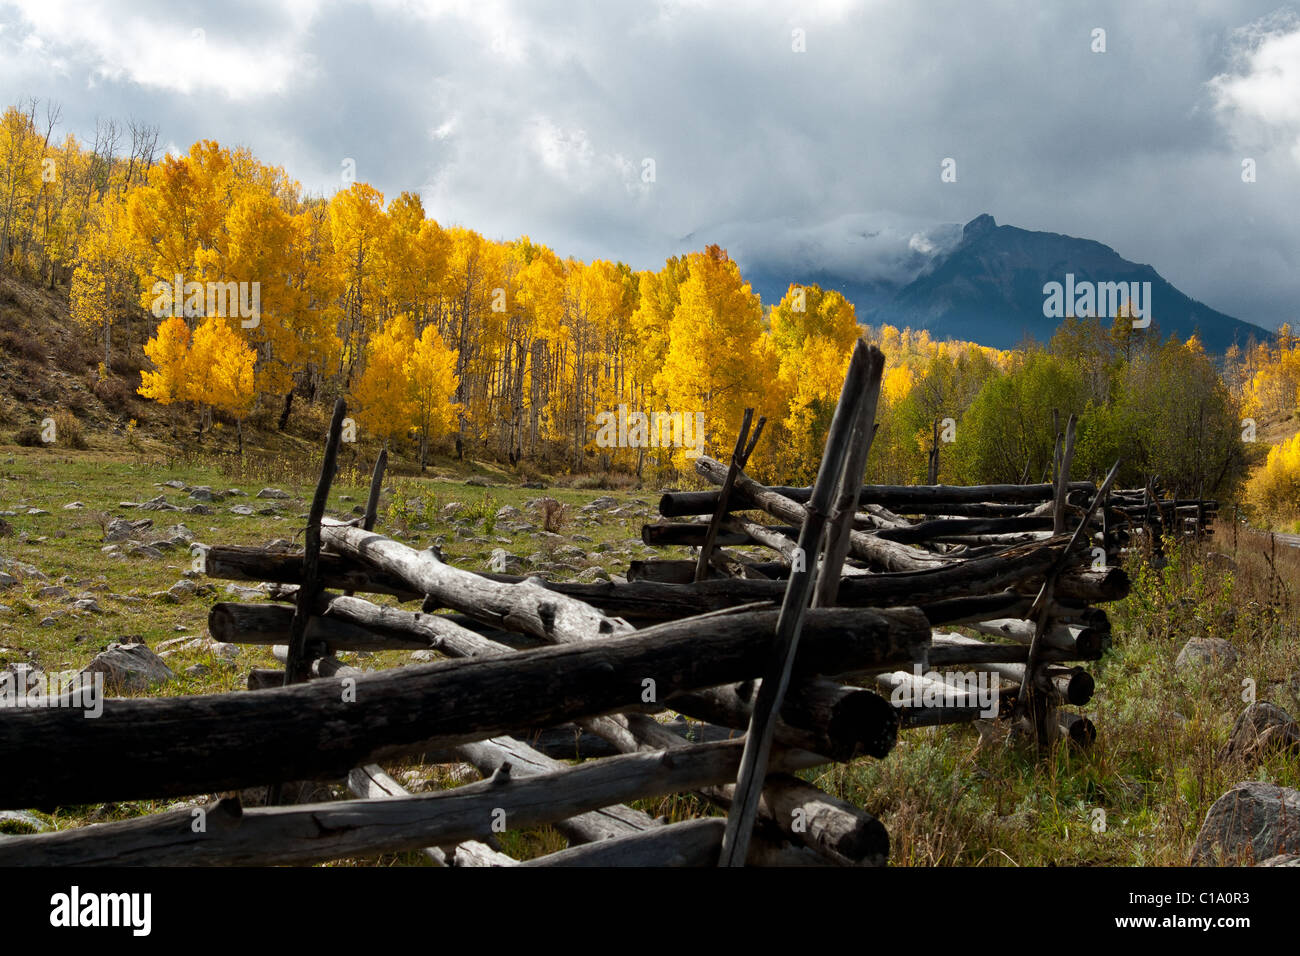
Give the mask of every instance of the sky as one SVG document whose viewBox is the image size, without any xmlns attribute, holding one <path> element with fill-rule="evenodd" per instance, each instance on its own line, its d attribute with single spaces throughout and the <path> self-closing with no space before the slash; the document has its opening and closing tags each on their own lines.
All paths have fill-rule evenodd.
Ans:
<svg viewBox="0 0 1300 956">
<path fill-rule="evenodd" d="M 1271 328 L 1300 314 L 1300 7 L 1247 0 L 1155 2 L 855 2 L 827 0 L 800 3 L 445 0 L 368 2 L 140 0 L 132 3 L 0 0 L 0 97 L 7 106 L 32 96 L 61 105 L 61 130 L 91 139 L 97 119 L 138 120 L 158 126 L 161 146 L 182 153 L 198 138 L 247 147 L 315 192 L 332 195 L 350 170 L 392 199 L 405 189 L 420 193 L 428 215 L 502 240 L 527 235 L 565 255 L 658 268 L 668 256 L 719 242 L 747 269 L 796 274 L 812 269 L 847 279 L 905 281 L 950 246 L 961 224 L 985 212 L 1001 223 L 1099 240 L 1131 260 L 1151 265 L 1183 291 L 1220 311 Z"/>
</svg>

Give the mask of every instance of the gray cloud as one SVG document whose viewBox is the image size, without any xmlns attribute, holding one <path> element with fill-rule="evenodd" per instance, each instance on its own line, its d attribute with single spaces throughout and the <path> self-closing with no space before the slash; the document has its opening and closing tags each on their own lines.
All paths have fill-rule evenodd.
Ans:
<svg viewBox="0 0 1300 956">
<path fill-rule="evenodd" d="M 952 226 L 989 211 L 1002 223 L 1096 238 L 1131 259 L 1152 264 L 1187 293 L 1225 312 L 1269 326 L 1298 317 L 1300 226 L 1291 215 L 1300 180 L 1300 41 L 1295 13 L 1270 2 L 1043 4 L 1032 3 L 812 4 L 499 2 L 210 4 L 149 2 L 67 9 L 52 0 L 0 1 L 0 91 L 8 103 L 29 94 L 61 101 L 67 128 L 88 136 L 98 115 L 148 119 L 182 150 L 199 137 L 247 145 L 266 161 L 282 164 L 310 190 L 333 192 L 344 157 L 389 198 L 405 189 L 421 191 L 430 214 L 501 238 L 527 234 L 565 254 L 622 259 L 651 269 L 672 253 L 721 241 L 747 266 L 796 271 L 815 265 L 853 281 L 905 278 L 954 235 Z M 958 182 L 940 183 L 940 161 L 956 159 Z M 1240 181 L 1244 157 L 1257 161 L 1258 182 Z M 1106 29 L 1106 53 L 1091 52 L 1092 29 Z M 805 30 L 806 53 L 791 50 L 794 29 Z M 654 160 L 655 181 L 641 179 L 646 159 Z"/>
</svg>

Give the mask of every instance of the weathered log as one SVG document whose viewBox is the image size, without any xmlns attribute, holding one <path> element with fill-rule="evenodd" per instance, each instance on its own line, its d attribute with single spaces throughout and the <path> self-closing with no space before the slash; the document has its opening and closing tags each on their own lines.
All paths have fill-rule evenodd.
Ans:
<svg viewBox="0 0 1300 956">
<path fill-rule="evenodd" d="M 797 746 L 839 761 L 850 761 L 861 754 L 883 759 L 895 745 L 898 719 L 890 705 L 875 693 L 817 678 L 792 683 L 786 693 L 776 740 L 787 746 Z M 694 693 L 675 695 L 667 702 L 678 712 L 724 726 L 743 729 L 749 725 L 756 688 L 754 682 L 743 682 Z"/>
<path fill-rule="evenodd" d="M 1096 728 L 1092 721 L 1084 716 L 1061 711 L 1059 715 L 1059 729 L 1062 734 L 1078 746 L 1085 747 L 1091 746 L 1096 740 Z"/>
<path fill-rule="evenodd" d="M 852 607 L 884 607 L 914 604 L 921 595 L 929 602 L 996 594 L 1009 587 L 1035 588 L 1062 545 L 1050 540 L 1042 545 L 1015 549 L 926 571 L 893 573 L 843 579 L 835 603 Z M 780 602 L 785 588 L 784 581 L 723 579 L 674 586 L 651 581 L 582 583 L 546 582 L 547 591 L 573 597 L 627 620 L 641 622 L 663 621 L 760 601 Z M 243 580 L 295 582 L 301 574 L 300 558 L 252 549 L 212 548 L 208 557 L 209 574 Z M 326 554 L 322 556 L 322 581 L 329 587 L 396 595 L 405 599 L 420 598 L 389 575 L 365 572 L 357 564 Z M 1128 592 L 1128 577 L 1120 568 L 1063 573 L 1057 594 L 1061 600 L 1093 602 L 1116 600 Z M 526 580 L 515 575 L 480 575 L 486 580 L 512 584 Z"/>
<path fill-rule="evenodd" d="M 652 831 L 571 848 L 521 863 L 525 867 L 599 867 L 622 866 L 658 867 L 716 867 L 725 826 L 725 818 L 705 817 L 681 822 Z M 748 866 L 806 866 L 825 865 L 825 859 L 809 850 L 773 839 L 762 829 L 757 829 L 746 861 Z"/>
<path fill-rule="evenodd" d="M 867 485 L 861 489 L 858 500 L 862 504 L 878 504 L 899 512 L 918 505 L 978 504 L 990 502 L 1000 502 L 1009 505 L 1038 504 L 1052 499 L 1054 488 L 1051 482 L 1033 485 L 933 486 L 901 486 Z M 661 497 L 659 509 L 664 517 L 680 517 L 713 513 L 717 510 L 718 494 L 715 490 L 696 492 L 668 492 Z M 769 490 L 799 503 L 806 503 L 811 495 L 811 487 L 772 486 Z M 1097 486 L 1091 482 L 1070 482 L 1070 491 L 1095 492 Z M 744 502 L 731 502 L 731 510 L 745 510 Z"/>
<path fill-rule="evenodd" d="M 348 787 L 353 794 L 362 799 L 386 799 L 410 795 L 408 791 L 378 765 L 373 764 L 355 769 L 348 774 Z M 459 856 L 463 850 L 462 865 L 515 865 L 516 861 L 504 854 L 498 853 L 486 844 L 475 841 L 468 841 L 455 848 L 452 856 Z M 437 866 L 453 865 L 446 852 L 438 847 L 423 847 L 419 851 Z"/>
<path fill-rule="evenodd" d="M 205 832 L 195 832 L 190 808 L 128 820 L 30 836 L 16 836 L 0 841 L 0 866 L 137 865 L 275 865 L 315 863 L 344 857 L 406 851 L 489 838 L 502 823 L 509 829 L 530 829 L 629 800 L 654 797 L 719 784 L 732 778 L 739 767 L 742 745 L 738 742 L 692 745 L 674 751 L 622 755 L 517 780 L 502 772 L 487 780 L 444 791 L 390 799 L 342 801 L 288 808 L 278 807 L 241 810 L 235 801 L 222 801 L 207 810 Z M 237 695 L 261 701 L 276 693 L 303 693 L 314 689 L 312 683 L 260 694 Z M 777 753 L 773 762 L 782 768 L 787 754 Z"/>
<path fill-rule="evenodd" d="M 646 678 L 654 680 L 660 700 L 677 693 L 758 677 L 767 665 L 778 612 L 751 611 L 708 618 L 705 626 L 686 620 L 604 640 L 500 656 L 409 667 L 337 681 L 323 680 L 277 690 L 153 699 L 110 699 L 98 719 L 86 720 L 74 709 L 11 709 L 0 717 L 0 764 L 43 767 L 41 774 L 10 774 L 0 778 L 0 808 L 16 808 L 216 792 L 267 783 L 339 775 L 386 757 L 456 745 L 503 734 L 519 726 L 545 726 L 643 704 Z M 929 642 L 929 624 L 915 608 L 881 610 L 824 609 L 810 613 L 797 670 L 801 676 L 918 660 Z M 61 759 L 47 760 L 53 747 Z"/>
<path fill-rule="evenodd" d="M 607 616 L 583 602 L 548 590 L 529 580 L 518 584 L 504 585 L 444 563 L 430 550 L 418 552 L 398 542 L 354 527 L 330 523 L 321 528 L 323 543 L 332 550 L 356 558 L 401 580 L 406 586 L 443 606 L 452 608 L 493 626 L 516 629 L 550 639 L 562 634 L 581 639 L 631 632 L 632 628 L 625 620 Z"/>
<path fill-rule="evenodd" d="M 508 765 L 511 778 L 516 779 L 558 771 L 566 767 L 561 761 L 550 758 L 518 740 L 504 736 L 462 745 L 454 749 L 462 758 L 473 765 L 485 778 L 489 777 Z M 552 825 L 574 844 L 605 840 L 658 828 L 661 824 L 644 812 L 620 804 L 602 808 L 557 821 Z"/>
<path fill-rule="evenodd" d="M 850 549 L 854 555 L 876 563 L 884 569 L 892 571 L 916 571 L 939 567 L 947 563 L 942 557 L 905 545 L 898 544 L 861 531 L 848 530 Z M 775 494 L 744 474 L 735 477 L 734 493 L 779 520 L 798 524 L 804 521 L 809 509 L 802 504 Z M 696 471 L 716 484 L 726 480 L 727 469 L 714 459 L 701 455 L 695 462 Z"/>
<path fill-rule="evenodd" d="M 648 545 L 661 547 L 676 546 L 702 546 L 708 537 L 709 526 L 704 524 L 682 523 L 659 523 L 643 525 L 641 534 L 643 542 Z M 747 544 L 750 540 L 747 534 L 732 532 L 720 532 L 715 539 L 715 543 L 722 546 Z"/>
<path fill-rule="evenodd" d="M 774 773 L 765 780 L 763 794 L 757 809 L 758 819 L 781 834 L 786 840 L 809 849 L 834 865 L 885 865 L 889 847 L 888 836 L 882 825 L 868 813 L 832 797 L 794 777 Z M 622 714 L 584 720 L 584 726 L 604 736 L 624 752 L 659 750 L 673 751 L 683 744 L 663 725 L 641 714 Z M 715 804 L 729 809 L 734 796 L 734 786 L 703 787 L 699 792 Z"/>
<path fill-rule="evenodd" d="M 346 401 L 341 397 L 336 400 L 330 425 L 318 482 L 309 511 L 305 535 L 301 588 L 296 600 L 294 618 L 291 624 L 284 681 L 286 685 L 309 680 L 311 657 L 307 651 L 306 631 L 315 600 L 322 589 L 319 579 L 318 570 L 321 545 L 321 525 L 331 485 L 335 475 L 344 417 L 346 413 Z"/>
<path fill-rule="evenodd" d="M 1054 625 L 1047 628 L 1042 635 L 1043 647 L 1055 649 L 1078 655 L 1075 659 L 1095 659 L 1111 646 L 1111 635 L 1108 630 L 1103 631 L 1091 628 L 1083 628 L 1071 625 Z M 1026 620 L 1001 619 L 971 624 L 972 628 L 986 634 L 1006 637 L 1021 644 L 1030 645 L 1034 638 L 1035 626 Z"/>
</svg>

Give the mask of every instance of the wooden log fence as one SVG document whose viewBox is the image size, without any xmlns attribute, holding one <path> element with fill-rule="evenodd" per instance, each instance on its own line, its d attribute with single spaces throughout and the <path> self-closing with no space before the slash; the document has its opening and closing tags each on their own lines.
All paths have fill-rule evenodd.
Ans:
<svg viewBox="0 0 1300 956">
<path fill-rule="evenodd" d="M 207 622 L 214 640 L 272 647 L 285 667 L 252 669 L 246 691 L 185 697 L 109 699 L 97 720 L 69 708 L 0 708 L 0 763 L 42 771 L 0 776 L 0 809 L 47 808 L 96 802 L 199 796 L 203 806 L 43 834 L 0 838 L 0 865 L 277 865 L 410 852 L 441 866 L 516 866 L 497 838 L 503 831 L 552 826 L 569 845 L 524 866 L 695 865 L 881 865 L 891 849 L 882 820 L 789 774 L 849 761 L 888 759 L 900 732 L 997 720 L 1040 747 L 1090 745 L 1099 730 L 1084 712 L 1097 687 L 1083 664 L 1103 657 L 1113 637 L 1103 605 L 1128 593 L 1124 556 L 1135 547 L 1160 549 L 1166 534 L 1212 535 L 1217 501 L 1162 497 L 1157 475 L 1135 490 L 1070 479 L 1076 423 L 1072 415 L 1059 435 L 1051 479 L 1037 484 L 891 486 L 865 484 L 883 355 L 858 343 L 814 488 L 765 486 L 744 472 L 764 424 L 747 411 L 728 465 L 701 455 L 695 469 L 715 490 L 666 492 L 641 537 L 648 546 L 695 551 L 630 563 L 626 578 L 588 584 L 468 571 L 375 531 L 387 456 L 377 461 L 363 518 L 344 522 L 324 516 L 345 406 L 336 405 L 301 553 L 216 545 L 205 552 L 209 577 L 262 583 L 270 601 L 216 603 Z M 482 779 L 446 790 L 413 794 L 384 768 L 399 760 L 469 765 Z M 366 673 L 338 662 L 340 651 L 433 651 L 433 662 Z M 310 779 L 338 781 L 353 798 L 277 807 L 280 786 Z M 670 822 L 646 812 L 644 802 L 686 792 L 700 816 Z M 239 791 L 268 785 L 268 806 L 244 806 Z"/>
</svg>

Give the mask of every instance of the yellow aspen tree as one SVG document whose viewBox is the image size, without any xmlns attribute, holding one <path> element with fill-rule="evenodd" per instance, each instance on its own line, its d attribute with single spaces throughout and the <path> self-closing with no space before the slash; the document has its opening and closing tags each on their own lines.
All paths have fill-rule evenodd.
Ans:
<svg viewBox="0 0 1300 956">
<path fill-rule="evenodd" d="M 406 368 L 406 374 L 409 385 L 414 424 L 420 437 L 420 466 L 424 469 L 431 444 L 455 431 L 460 407 L 452 400 L 458 385 L 455 369 L 457 356 L 454 350 L 448 349 L 436 327 L 428 325 L 415 343 Z"/>
<path fill-rule="evenodd" d="M 406 316 L 398 315 L 389 320 L 381 330 L 372 336 L 366 354 L 365 365 L 351 390 L 351 403 L 357 410 L 357 421 L 362 430 L 386 442 L 407 436 L 415 419 L 407 370 L 414 348 L 415 340 L 412 324 Z"/>
</svg>

